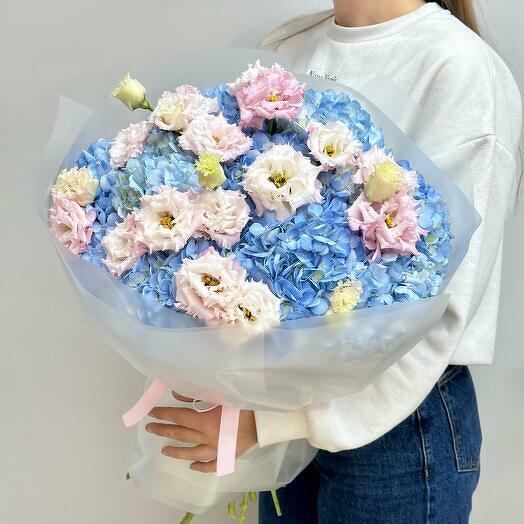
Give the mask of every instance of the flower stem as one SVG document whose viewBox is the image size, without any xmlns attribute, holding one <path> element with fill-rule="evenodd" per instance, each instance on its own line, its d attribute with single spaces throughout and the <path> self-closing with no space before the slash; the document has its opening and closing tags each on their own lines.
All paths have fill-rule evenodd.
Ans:
<svg viewBox="0 0 524 524">
<path fill-rule="evenodd" d="M 236 512 L 236 505 L 235 501 L 229 501 L 227 507 L 227 511 L 228 515 L 236 520 L 237 517 Z"/>
<path fill-rule="evenodd" d="M 240 504 L 238 517 L 237 515 L 235 501 L 228 502 L 228 515 L 234 519 L 239 524 L 245 524 L 247 515 L 248 507 L 251 502 L 255 502 L 257 499 L 257 492 L 247 492 L 243 494 L 242 500 Z"/>
<path fill-rule="evenodd" d="M 273 118 L 268 121 L 268 132 L 271 136 L 272 135 L 275 133 L 276 129 L 276 119 Z"/>
<path fill-rule="evenodd" d="M 280 517 L 282 516 L 282 512 L 280 504 L 278 497 L 277 491 L 276 490 L 272 490 L 271 493 L 275 509 L 277 516 Z"/>
<path fill-rule="evenodd" d="M 238 520 L 239 524 L 245 524 L 245 520 L 246 518 L 249 501 L 249 493 L 245 493 L 242 498 L 242 501 L 240 507 L 240 512 Z"/>
<path fill-rule="evenodd" d="M 151 111 L 152 113 L 153 109 L 153 108 L 147 99 L 145 99 L 143 103 L 140 106 L 140 108 Z"/>
<path fill-rule="evenodd" d="M 190 524 L 190 523 L 193 519 L 195 515 L 194 514 L 190 512 L 186 512 L 185 516 L 184 517 L 180 522 L 180 524 Z"/>
</svg>

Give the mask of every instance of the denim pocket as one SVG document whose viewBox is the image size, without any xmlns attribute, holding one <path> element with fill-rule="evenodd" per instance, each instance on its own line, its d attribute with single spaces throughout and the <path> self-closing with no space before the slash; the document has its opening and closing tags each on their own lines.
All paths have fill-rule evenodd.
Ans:
<svg viewBox="0 0 524 524">
<path fill-rule="evenodd" d="M 450 427 L 457 469 L 460 472 L 480 470 L 480 452 L 482 437 L 475 390 L 472 378 L 468 368 L 464 366 L 453 366 L 446 371 L 437 385 L 446 412 Z"/>
</svg>

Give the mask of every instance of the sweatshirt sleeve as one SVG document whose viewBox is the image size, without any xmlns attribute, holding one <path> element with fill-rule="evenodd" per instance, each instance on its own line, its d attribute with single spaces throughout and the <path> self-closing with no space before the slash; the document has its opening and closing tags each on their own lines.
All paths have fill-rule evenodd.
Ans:
<svg viewBox="0 0 524 524">
<path fill-rule="evenodd" d="M 259 446 L 301 438 L 307 438 L 313 446 L 330 451 L 357 448 L 375 440 L 399 424 L 421 404 L 451 360 L 452 356 L 466 336 L 469 325 L 475 316 L 484 314 L 490 318 L 476 319 L 476 324 L 488 326 L 494 336 L 496 321 L 491 312 L 485 313 L 481 305 L 490 288 L 497 290 L 499 286 L 502 239 L 505 219 L 514 199 L 516 164 L 516 157 L 496 140 L 496 136 L 488 135 L 471 140 L 457 147 L 451 161 L 466 160 L 471 169 L 473 181 L 470 196 L 483 221 L 473 238 L 467 255 L 449 285 L 450 300 L 447 310 L 439 323 L 418 345 L 361 392 L 344 397 L 310 406 L 291 413 L 255 412 Z M 447 162 L 448 155 L 432 159 L 443 169 L 453 168 Z"/>
</svg>

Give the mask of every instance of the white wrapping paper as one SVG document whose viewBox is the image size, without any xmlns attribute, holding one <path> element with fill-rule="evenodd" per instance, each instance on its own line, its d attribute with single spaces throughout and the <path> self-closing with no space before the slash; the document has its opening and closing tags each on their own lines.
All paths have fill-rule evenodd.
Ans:
<svg viewBox="0 0 524 524">
<path fill-rule="evenodd" d="M 447 305 L 447 296 L 443 293 L 433 298 L 334 315 L 285 322 L 265 335 L 250 337 L 236 327 L 204 327 L 195 319 L 156 304 L 89 263 L 71 254 L 55 241 L 64 268 L 95 323 L 96 331 L 133 366 L 149 378 L 160 380 L 181 394 L 219 404 L 228 403 L 242 409 L 290 411 L 321 401 L 347 395 L 361 390 L 416 345 L 440 319 Z M 274 489 L 290 482 L 313 458 L 316 451 L 303 440 L 260 448 L 256 447 L 238 459 L 235 474 L 218 478 L 189 470 L 189 463 L 165 457 L 159 453 L 166 440 L 145 433 L 143 421 L 139 427 L 130 473 L 133 481 L 146 495 L 183 511 L 200 513 L 233 493 Z M 440 190 L 448 206 L 454 238 L 446 284 L 462 261 L 479 219 L 470 202 L 442 171 L 376 107 L 359 94 L 332 82 L 296 75 L 313 88 L 343 90 L 361 102 L 374 121 L 383 128 L 387 146 L 393 149 L 397 159 L 407 159 L 429 182 Z M 92 111 L 92 118 L 77 132 L 90 110 L 63 98 L 55 129 L 46 152 L 39 194 L 40 208 L 47 222 L 48 190 L 60 168 L 72 166 L 81 149 L 99 137 L 110 137 L 136 117 L 115 102 Z M 160 91 L 185 83 L 206 87 L 233 80 L 260 56 L 267 64 L 277 61 L 285 65 L 285 59 L 260 51 L 228 50 L 183 55 L 166 64 L 137 68 L 139 80 L 149 88 L 152 101 Z M 174 399 L 167 395 L 162 405 L 176 405 Z M 394 102 L 398 109 L 402 102 L 397 95 Z"/>
</svg>

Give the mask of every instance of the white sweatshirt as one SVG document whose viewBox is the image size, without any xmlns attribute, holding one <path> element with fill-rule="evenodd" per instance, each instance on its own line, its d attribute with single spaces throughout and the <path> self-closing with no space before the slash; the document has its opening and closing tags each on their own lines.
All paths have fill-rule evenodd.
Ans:
<svg viewBox="0 0 524 524">
<path fill-rule="evenodd" d="M 378 25 L 355 28 L 342 27 L 335 24 L 332 10 L 294 19 L 274 30 L 262 43 L 260 47 L 288 56 L 292 70 L 334 80 L 360 91 L 380 108 L 380 95 L 366 93 L 365 85 L 379 74 L 385 75 L 432 115 L 431 124 L 419 130 L 416 122 L 403 122 L 401 126 L 442 169 L 461 182 L 483 220 L 473 239 L 467 256 L 449 285 L 450 301 L 444 317 L 422 342 L 362 392 L 288 413 L 256 412 L 259 446 L 305 437 L 316 447 L 333 451 L 356 448 L 375 440 L 397 425 L 415 410 L 430 391 L 448 364 L 491 364 L 494 349 L 501 273 L 502 240 L 505 220 L 515 200 L 518 144 L 522 125 L 521 100 L 515 81 L 504 63 L 487 44 L 448 12 L 434 3 L 428 3 L 412 13 Z M 469 159 L 470 174 L 459 173 L 454 164 L 456 159 Z M 472 179 L 471 184 L 464 184 L 464 177 Z M 432 140 L 444 134 L 447 140 Z"/>
</svg>

